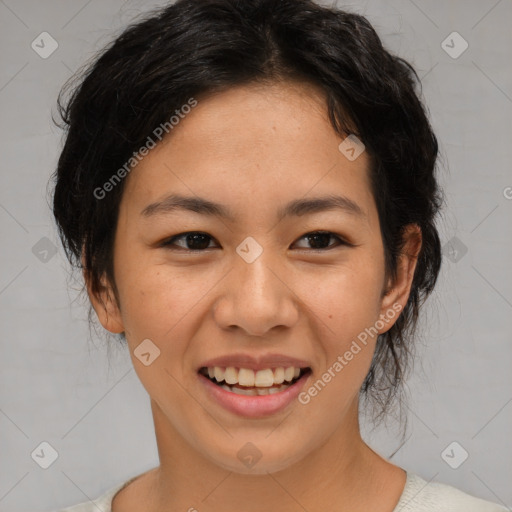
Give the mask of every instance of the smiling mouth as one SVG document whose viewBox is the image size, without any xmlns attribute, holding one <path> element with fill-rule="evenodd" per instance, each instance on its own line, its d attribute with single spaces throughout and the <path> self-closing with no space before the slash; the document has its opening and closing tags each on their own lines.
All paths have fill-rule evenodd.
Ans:
<svg viewBox="0 0 512 512">
<path fill-rule="evenodd" d="M 298 368 L 294 367 L 269 369 L 254 371 L 250 369 L 229 367 L 225 368 L 221 367 L 202 367 L 198 372 L 223 389 L 234 394 L 250 396 L 261 396 L 283 392 L 294 384 L 305 375 L 311 373 L 311 368 Z"/>
</svg>

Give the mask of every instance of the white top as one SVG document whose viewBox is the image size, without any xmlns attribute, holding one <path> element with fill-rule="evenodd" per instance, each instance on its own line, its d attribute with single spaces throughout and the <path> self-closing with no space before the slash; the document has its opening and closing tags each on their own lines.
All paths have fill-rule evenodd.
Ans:
<svg viewBox="0 0 512 512">
<path fill-rule="evenodd" d="M 393 512 L 510 512 L 508 508 L 473 496 L 453 487 L 440 483 L 426 481 L 416 474 L 407 472 L 406 483 L 400 499 Z M 111 504 L 115 495 L 119 491 L 141 475 L 138 475 L 110 489 L 95 500 L 81 503 L 55 512 L 111 512 Z"/>
</svg>

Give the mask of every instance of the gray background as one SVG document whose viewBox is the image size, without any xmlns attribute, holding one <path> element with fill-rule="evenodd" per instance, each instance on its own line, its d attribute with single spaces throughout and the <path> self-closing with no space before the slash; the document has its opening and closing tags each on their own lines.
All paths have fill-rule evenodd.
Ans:
<svg viewBox="0 0 512 512">
<path fill-rule="evenodd" d="M 46 186 L 62 144 L 60 131 L 50 123 L 59 87 L 90 57 L 141 12 L 165 2 L 78 0 L 0 0 L 0 49 L 1 161 L 0 218 L 2 233 L 0 292 L 1 313 L 0 406 L 0 511 L 47 511 L 94 498 L 109 488 L 158 464 L 149 400 L 124 349 L 112 348 L 109 361 L 107 348 L 99 337 L 89 341 L 86 307 L 77 298 L 77 284 L 68 280 L 68 270 L 47 203 Z M 512 3 L 508 0 L 439 1 L 383 0 L 344 4 L 350 10 L 367 15 L 388 47 L 412 62 L 422 78 L 424 94 L 442 150 L 440 179 L 449 204 L 439 225 L 445 256 L 438 287 L 424 310 L 417 365 L 409 381 L 409 426 L 403 447 L 392 425 L 372 431 L 363 423 L 364 436 L 375 450 L 387 457 L 397 450 L 393 462 L 426 478 L 450 484 L 479 497 L 512 506 L 512 374 L 512 274 L 509 269 L 512 258 L 512 174 L 510 168 L 512 152 L 512 108 L 511 37 Z M 59 457 L 48 469 L 42 469 L 30 455 L 44 440 L 54 447 Z M 44 60 L 30 45 L 45 30 L 59 43 L 56 51 Z M 470 46 L 457 58 L 450 57 L 440 44 L 456 30 Z M 455 440 L 458 444 L 448 459 L 459 463 L 463 448 L 470 456 L 455 470 L 443 460 L 442 452 Z M 461 40 L 446 40 L 452 52 L 461 50 Z"/>
</svg>

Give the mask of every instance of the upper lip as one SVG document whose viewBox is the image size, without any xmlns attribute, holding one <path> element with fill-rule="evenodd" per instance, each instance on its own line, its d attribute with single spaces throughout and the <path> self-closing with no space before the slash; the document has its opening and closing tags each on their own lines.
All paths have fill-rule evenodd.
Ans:
<svg viewBox="0 0 512 512">
<path fill-rule="evenodd" d="M 231 354 L 210 359 L 202 363 L 198 370 L 204 367 L 230 367 L 251 369 L 255 371 L 271 368 L 274 369 L 280 367 L 288 367 L 305 368 L 310 367 L 309 363 L 305 360 L 281 354 L 269 354 L 258 356 L 247 354 L 237 353 L 239 354 Z"/>
</svg>

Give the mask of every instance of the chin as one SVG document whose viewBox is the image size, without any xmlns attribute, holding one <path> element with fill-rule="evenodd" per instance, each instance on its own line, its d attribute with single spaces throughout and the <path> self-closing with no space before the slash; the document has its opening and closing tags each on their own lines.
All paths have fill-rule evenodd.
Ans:
<svg viewBox="0 0 512 512">
<path fill-rule="evenodd" d="M 265 442 L 258 443 L 258 442 L 243 441 L 239 443 L 242 447 L 236 451 L 223 454 L 213 454 L 210 452 L 209 457 L 212 462 L 218 466 L 226 470 L 237 474 L 246 475 L 265 475 L 269 473 L 274 473 L 286 470 L 301 460 L 305 454 L 297 452 L 294 444 L 290 443 L 288 454 L 282 448 L 278 450 L 272 449 L 275 447 L 257 449 L 257 445 L 262 446 Z M 271 443 L 280 443 L 277 438 Z M 234 445 L 233 440 L 229 444 Z"/>
</svg>

